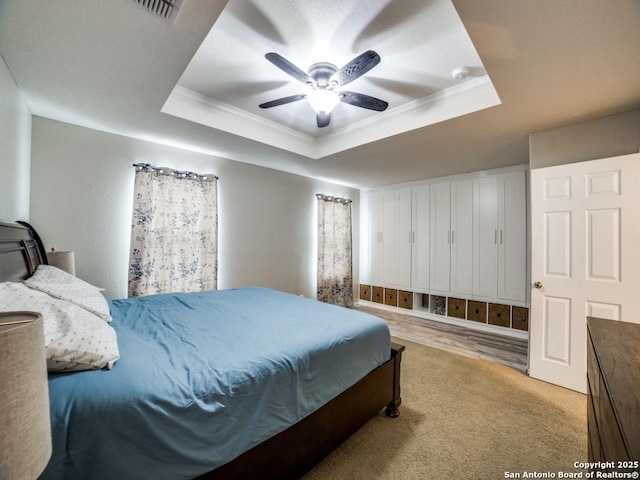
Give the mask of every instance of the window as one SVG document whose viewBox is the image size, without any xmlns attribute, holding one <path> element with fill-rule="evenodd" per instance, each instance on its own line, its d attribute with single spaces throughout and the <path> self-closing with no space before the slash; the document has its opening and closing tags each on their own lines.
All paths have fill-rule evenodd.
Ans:
<svg viewBox="0 0 640 480">
<path fill-rule="evenodd" d="M 317 194 L 318 202 L 318 264 L 317 299 L 324 302 L 347 307 L 351 307 L 353 303 L 352 264 L 352 235 L 351 200 L 335 197 Z"/>
<path fill-rule="evenodd" d="M 136 164 L 130 255 L 129 280 L 129 297 L 160 293 L 213 290 L 217 288 L 217 177 L 154 167 L 147 164 Z"/>
</svg>

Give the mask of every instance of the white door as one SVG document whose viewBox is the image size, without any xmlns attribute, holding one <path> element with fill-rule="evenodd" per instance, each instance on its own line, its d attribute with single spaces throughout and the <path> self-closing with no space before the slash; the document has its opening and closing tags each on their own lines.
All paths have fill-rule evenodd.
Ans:
<svg viewBox="0 0 640 480">
<path fill-rule="evenodd" d="M 473 219 L 473 298 L 494 300 L 497 298 L 498 252 L 498 206 L 497 179 L 495 175 L 474 178 L 473 191 L 474 196 L 473 205 L 474 210 Z"/>
<path fill-rule="evenodd" d="M 526 241 L 526 184 L 524 171 L 517 171 L 498 175 L 498 225 L 497 232 L 498 256 L 498 298 L 513 303 L 525 304 L 526 296 L 527 260 Z"/>
<path fill-rule="evenodd" d="M 400 288 L 410 288 L 411 284 L 412 260 L 412 194 L 411 187 L 406 187 L 395 190 L 395 226 L 396 230 L 395 249 L 396 258 L 395 265 L 395 278 L 391 285 Z"/>
<path fill-rule="evenodd" d="M 376 285 L 380 283 L 380 268 L 381 246 L 381 231 L 380 208 L 380 193 L 375 191 L 370 192 L 366 195 L 367 221 L 366 230 L 368 234 L 367 249 L 363 258 L 366 258 L 365 266 L 362 270 L 363 274 L 363 280 L 369 284 Z"/>
<path fill-rule="evenodd" d="M 450 220 L 451 228 L 450 236 L 451 256 L 450 291 L 457 294 L 470 295 L 472 291 L 473 241 L 473 183 L 471 179 L 451 182 L 451 216 Z"/>
<path fill-rule="evenodd" d="M 421 185 L 412 187 L 412 197 L 413 195 L 412 207 L 412 289 L 427 292 L 429 288 L 429 267 L 430 237 L 429 233 L 430 229 L 430 189 L 429 185 Z"/>
<path fill-rule="evenodd" d="M 639 323 L 640 291 L 640 216 L 640 153 L 625 156 L 533 170 L 531 174 L 532 246 L 532 278 L 529 367 L 531 376 L 581 392 L 586 392 L 586 316 L 593 316 Z"/>
<path fill-rule="evenodd" d="M 380 213 L 380 280 L 381 284 L 386 285 L 392 284 L 395 278 L 396 261 L 395 254 L 396 250 L 395 243 L 395 233 L 396 229 L 395 224 L 395 198 L 393 190 L 380 191 L 379 203 Z"/>
<path fill-rule="evenodd" d="M 451 235 L 450 212 L 451 205 L 450 186 L 450 182 L 434 183 L 430 187 L 430 260 L 429 264 L 430 270 L 430 288 L 433 293 L 446 295 L 449 291 L 450 287 L 450 243 Z"/>
</svg>

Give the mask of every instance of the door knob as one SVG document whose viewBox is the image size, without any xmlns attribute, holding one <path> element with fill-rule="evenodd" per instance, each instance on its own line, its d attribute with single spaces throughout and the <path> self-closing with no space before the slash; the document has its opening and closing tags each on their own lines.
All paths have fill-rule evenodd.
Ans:
<svg viewBox="0 0 640 480">
<path fill-rule="evenodd" d="M 542 282 L 538 281 L 537 281 L 532 285 L 537 289 L 541 289 L 543 286 Z"/>
</svg>

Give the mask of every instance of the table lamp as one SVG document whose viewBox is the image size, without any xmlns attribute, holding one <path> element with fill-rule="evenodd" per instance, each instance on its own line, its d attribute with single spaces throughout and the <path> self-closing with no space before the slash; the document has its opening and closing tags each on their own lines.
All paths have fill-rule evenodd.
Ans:
<svg viewBox="0 0 640 480">
<path fill-rule="evenodd" d="M 47 261 L 49 265 L 56 267 L 72 275 L 75 275 L 75 259 L 73 251 L 56 251 L 53 247 L 50 252 L 47 252 Z"/>
<path fill-rule="evenodd" d="M 35 479 L 42 473 L 50 458 L 52 449 L 45 347 L 42 318 L 40 314 L 33 312 L 1 312 L 0 317 L 0 478 L 4 480 L 28 480 Z"/>
</svg>

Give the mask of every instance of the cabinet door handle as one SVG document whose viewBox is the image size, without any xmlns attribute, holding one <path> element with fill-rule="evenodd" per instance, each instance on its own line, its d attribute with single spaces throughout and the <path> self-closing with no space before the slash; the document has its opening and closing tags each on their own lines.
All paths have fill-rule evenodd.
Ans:
<svg viewBox="0 0 640 480">
<path fill-rule="evenodd" d="M 500 229 L 499 238 L 499 244 L 502 245 L 503 243 L 503 231 L 504 230 Z"/>
<path fill-rule="evenodd" d="M 451 244 L 454 244 L 454 233 L 456 232 L 452 231 L 451 232 Z"/>
</svg>

